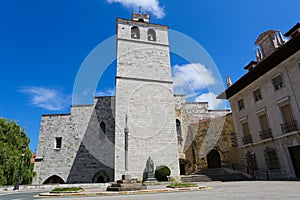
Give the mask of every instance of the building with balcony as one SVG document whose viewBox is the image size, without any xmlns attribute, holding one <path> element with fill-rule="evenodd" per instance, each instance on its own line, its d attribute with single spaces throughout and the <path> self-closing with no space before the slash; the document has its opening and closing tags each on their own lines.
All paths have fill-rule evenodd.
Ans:
<svg viewBox="0 0 300 200">
<path fill-rule="evenodd" d="M 266 179 L 293 178 L 300 177 L 300 85 L 299 81 L 300 73 L 300 23 L 297 24 L 283 35 L 290 39 L 286 41 L 279 30 L 270 30 L 263 33 L 259 36 L 255 43 L 258 47 L 256 54 L 256 61 L 251 61 L 245 68 L 248 72 L 234 83 L 228 85 L 228 88 L 217 97 L 220 99 L 229 99 L 233 115 L 234 124 L 237 135 L 238 147 L 243 153 L 244 162 L 250 172 L 256 178 Z"/>
</svg>

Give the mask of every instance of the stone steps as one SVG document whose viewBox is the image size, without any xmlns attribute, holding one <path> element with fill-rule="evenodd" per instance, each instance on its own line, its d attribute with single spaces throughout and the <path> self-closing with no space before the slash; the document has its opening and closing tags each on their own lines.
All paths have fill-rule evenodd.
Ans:
<svg viewBox="0 0 300 200">
<path fill-rule="evenodd" d="M 250 180 L 248 177 L 241 173 L 237 171 L 229 171 L 223 168 L 213 168 L 211 169 L 203 169 L 199 170 L 196 174 L 184 176 L 181 176 L 182 183 L 183 182 L 199 182 L 218 181 L 237 181 Z"/>
<path fill-rule="evenodd" d="M 210 179 L 214 181 L 238 181 L 249 180 L 249 178 L 243 174 L 237 171 L 228 172 L 226 169 L 222 168 L 213 168 L 211 169 L 204 169 L 200 170 L 195 174 L 200 175 L 204 175 L 208 177 Z"/>
<path fill-rule="evenodd" d="M 186 176 L 181 176 L 181 181 L 184 182 L 208 182 L 212 181 L 211 179 L 204 175 L 190 175 Z"/>
</svg>

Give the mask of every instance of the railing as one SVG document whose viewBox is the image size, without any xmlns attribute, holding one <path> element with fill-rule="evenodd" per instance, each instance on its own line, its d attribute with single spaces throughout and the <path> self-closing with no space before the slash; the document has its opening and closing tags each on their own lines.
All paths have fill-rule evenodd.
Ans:
<svg viewBox="0 0 300 200">
<path fill-rule="evenodd" d="M 281 128 L 283 133 L 284 134 L 294 131 L 298 130 L 297 127 L 296 120 L 295 120 L 281 124 Z"/>
<path fill-rule="evenodd" d="M 273 138 L 272 131 L 269 127 L 268 129 L 267 129 L 260 131 L 259 130 L 260 139 L 262 140 L 270 138 Z"/>
<path fill-rule="evenodd" d="M 252 143 L 252 136 L 251 135 L 247 135 L 243 137 L 242 140 L 244 145 L 251 143 Z"/>
</svg>

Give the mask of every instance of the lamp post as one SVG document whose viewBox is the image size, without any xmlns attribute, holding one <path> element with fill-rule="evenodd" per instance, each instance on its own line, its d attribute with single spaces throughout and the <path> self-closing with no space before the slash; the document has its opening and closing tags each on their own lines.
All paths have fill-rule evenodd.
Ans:
<svg viewBox="0 0 300 200">
<path fill-rule="evenodd" d="M 19 186 L 21 173 L 22 162 L 24 155 L 26 147 L 26 146 L 23 145 L 21 148 L 22 148 L 22 154 L 21 155 L 19 168 L 17 182 L 13 190 L 19 190 Z"/>
</svg>

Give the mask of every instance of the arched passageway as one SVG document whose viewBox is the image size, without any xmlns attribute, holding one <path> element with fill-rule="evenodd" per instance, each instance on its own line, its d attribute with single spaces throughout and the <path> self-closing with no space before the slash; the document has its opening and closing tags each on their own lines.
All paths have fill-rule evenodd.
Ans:
<svg viewBox="0 0 300 200">
<path fill-rule="evenodd" d="M 207 158 L 207 167 L 210 168 L 220 168 L 221 166 L 221 159 L 220 154 L 217 150 L 213 149 L 208 153 Z"/>
<path fill-rule="evenodd" d="M 65 184 L 65 181 L 60 177 L 56 175 L 52 175 L 54 176 L 51 176 L 44 181 L 43 184 L 53 184 L 57 183 L 61 184 Z"/>
</svg>

